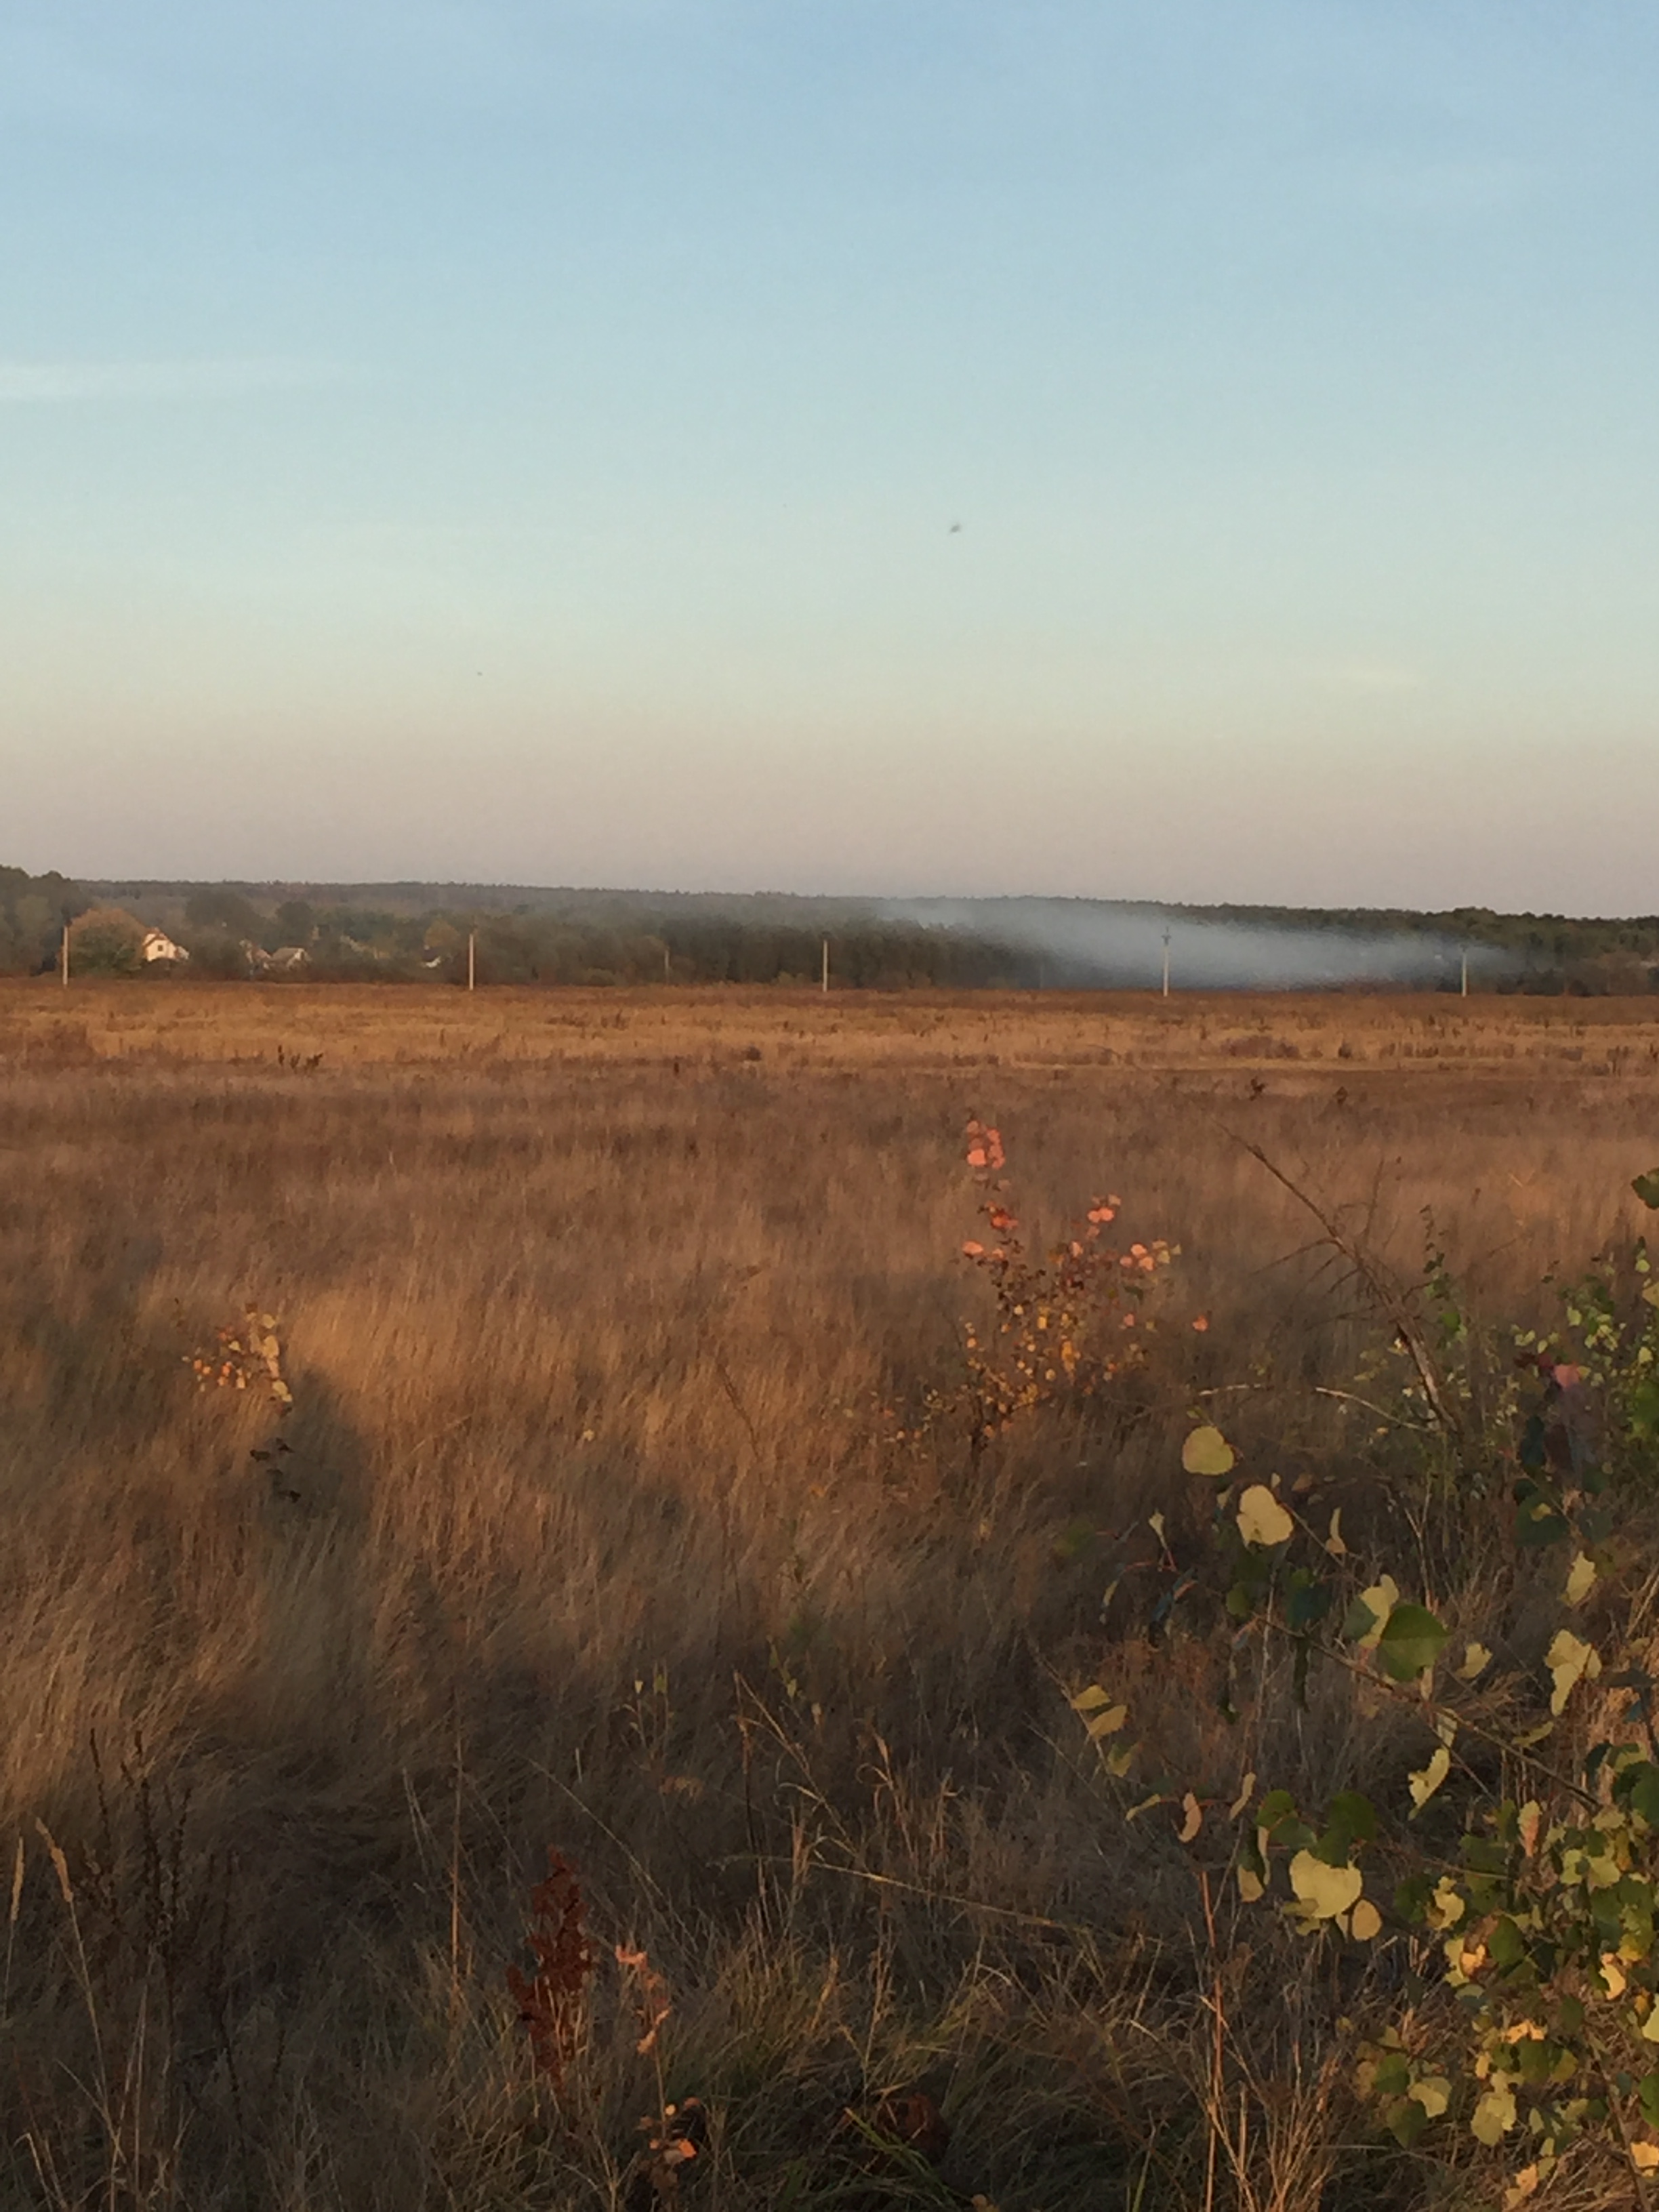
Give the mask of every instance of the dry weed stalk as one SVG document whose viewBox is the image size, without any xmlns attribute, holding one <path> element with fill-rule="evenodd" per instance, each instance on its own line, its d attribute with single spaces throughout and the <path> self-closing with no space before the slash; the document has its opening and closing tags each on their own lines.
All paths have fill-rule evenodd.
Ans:
<svg viewBox="0 0 1659 2212">
<path fill-rule="evenodd" d="M 586 1931 L 586 1903 L 574 1867 L 556 1848 L 548 1847 L 548 1873 L 531 1891 L 532 1916 L 526 1936 L 536 1961 L 535 1972 L 527 1976 L 515 1966 L 507 1966 L 507 1983 L 528 2033 L 536 2069 L 556 2099 L 562 2092 L 569 2069 L 586 2038 L 587 1991 L 599 1956 Z"/>
<path fill-rule="evenodd" d="M 1464 1441 L 1465 1424 L 1408 1291 L 1369 1240 L 1346 1231 L 1331 1211 L 1276 1164 L 1261 1145 L 1241 1138 L 1243 1147 L 1319 1225 L 1322 1243 L 1346 1264 L 1380 1314 L 1385 1316 L 1416 1375 L 1425 1404 L 1444 1432 L 1456 1443 Z"/>
<path fill-rule="evenodd" d="M 618 1944 L 615 1948 L 616 1961 L 630 1980 L 633 2007 L 641 2033 L 635 2047 L 638 2056 L 656 2052 L 659 2031 L 672 2013 L 672 2000 L 665 1979 L 652 1965 L 646 1950 Z"/>
<path fill-rule="evenodd" d="M 627 1979 L 636 2028 L 635 2055 L 651 2057 L 656 2078 L 656 2114 L 643 2117 L 638 2124 L 647 2141 L 632 2169 L 629 2195 L 629 2204 L 671 2204 L 679 2201 L 681 2174 L 696 2158 L 708 2140 L 708 2113 L 700 2098 L 689 2097 L 677 2102 L 666 2100 L 659 2033 L 673 2011 L 672 1998 L 665 1978 L 652 1964 L 645 1948 L 617 1943 L 613 1955 Z"/>
<path fill-rule="evenodd" d="M 1201 2001 L 1210 2020 L 1207 2047 L 1196 2083 L 1205 2120 L 1205 2166 L 1201 2212 L 1215 2212 L 1219 2177 L 1224 2160 L 1237 2212 L 1304 2212 L 1321 2203 L 1335 2157 L 1331 2106 L 1341 2079 L 1346 2056 L 1339 2047 L 1324 2049 L 1310 2069 L 1299 2036 L 1291 2051 L 1288 2075 L 1274 2079 L 1266 2074 L 1251 2050 L 1254 2036 L 1230 2016 L 1224 1956 L 1219 1945 L 1209 1873 L 1200 1869 L 1199 1878 L 1207 1958 Z"/>
</svg>

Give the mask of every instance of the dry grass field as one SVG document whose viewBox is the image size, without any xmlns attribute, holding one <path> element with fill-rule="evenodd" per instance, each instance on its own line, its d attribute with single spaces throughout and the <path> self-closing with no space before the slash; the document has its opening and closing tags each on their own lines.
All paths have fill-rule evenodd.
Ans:
<svg viewBox="0 0 1659 2212">
<path fill-rule="evenodd" d="M 1346 2020 L 1368 2000 L 1266 1922 L 1206 1933 L 1194 1863 L 1164 1810 L 1132 1822 L 1066 1702 L 1110 1662 L 1194 1759 L 1236 1778 L 1209 1636 L 1155 1633 L 1131 1577 L 1102 1610 L 1134 1532 L 1161 1510 L 1177 1551 L 1194 1507 L 1179 1452 L 1194 1408 L 1224 1402 L 1232 1436 L 1376 1486 L 1388 1464 L 1354 1380 L 1389 1335 L 1252 1145 L 1409 1277 L 1431 1231 L 1479 1315 L 1529 1322 L 1548 1302 L 1543 1281 L 1639 1227 L 1631 1176 L 1659 1163 L 1659 1002 L 1424 998 L 927 999 L 665 991 L 634 994 L 0 985 L 1 1884 L 10 1899 L 0 2008 L 0 2205 L 368 2212 L 684 2205 L 730 2212 L 990 2203 L 1004 2212 L 1497 2203 L 1478 2164 L 1441 2174 L 1375 2138 L 1347 2091 Z M 1086 1406 L 1054 1395 L 976 1449 L 958 1417 L 965 1324 L 986 1325 L 987 1283 L 961 1254 L 982 1225 L 963 1140 L 971 1115 L 1000 1127 L 1020 1212 L 1045 1242 L 1109 1192 L 1123 1238 L 1179 1245 L 1139 1316 L 1144 1362 Z M 597 1965 L 555 2008 L 542 2067 L 507 1981 L 550 1845 L 576 1869 Z M 200 1388 L 193 1365 L 252 1305 L 275 1317 L 291 1412 L 263 1388 Z M 1338 1787 L 1360 1753 L 1343 1708 L 1283 1713 L 1280 1762 Z M 1454 1513 L 1418 1536 L 1444 1602 L 1474 1608 L 1484 1562 Z M 1229 2023 L 1225 2156 L 1208 2052 L 1218 1990 Z"/>
</svg>

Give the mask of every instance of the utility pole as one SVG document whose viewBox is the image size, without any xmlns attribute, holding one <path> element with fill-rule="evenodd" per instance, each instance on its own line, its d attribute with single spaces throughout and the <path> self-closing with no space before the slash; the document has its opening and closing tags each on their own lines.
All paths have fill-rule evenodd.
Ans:
<svg viewBox="0 0 1659 2212">
<path fill-rule="evenodd" d="M 69 921 L 65 920 L 63 928 L 60 958 L 62 987 L 66 989 L 69 986 L 70 976 L 70 928 Z"/>
<path fill-rule="evenodd" d="M 1163 934 L 1162 996 L 1166 999 L 1170 995 L 1170 930 L 1166 927 Z"/>
<path fill-rule="evenodd" d="M 467 951 L 467 988 L 470 994 L 476 988 L 476 929 L 469 930 Z"/>
<path fill-rule="evenodd" d="M 672 982 L 670 947 L 665 943 L 663 954 L 665 984 Z"/>
<path fill-rule="evenodd" d="M 1462 954 L 1461 994 L 1466 1000 L 1468 994 L 1468 953 L 1466 946 Z"/>
<path fill-rule="evenodd" d="M 830 941 L 827 936 L 823 939 L 822 952 L 822 993 L 827 996 L 830 990 Z"/>
</svg>

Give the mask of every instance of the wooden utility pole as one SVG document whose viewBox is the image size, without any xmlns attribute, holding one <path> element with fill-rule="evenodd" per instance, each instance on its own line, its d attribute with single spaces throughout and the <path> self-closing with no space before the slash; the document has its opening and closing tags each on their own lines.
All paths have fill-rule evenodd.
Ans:
<svg viewBox="0 0 1659 2212">
<path fill-rule="evenodd" d="M 476 988 L 476 929 L 469 930 L 467 952 L 467 988 L 470 994 Z"/>
<path fill-rule="evenodd" d="M 672 983 L 671 954 L 669 946 L 665 943 L 663 952 L 665 983 Z"/>
<path fill-rule="evenodd" d="M 827 936 L 823 939 L 822 952 L 822 992 L 825 996 L 830 993 L 830 941 Z"/>
<path fill-rule="evenodd" d="M 1166 1000 L 1170 994 L 1170 932 L 1167 927 L 1163 933 L 1162 994 Z"/>
<path fill-rule="evenodd" d="M 1466 947 L 1462 955 L 1461 995 L 1466 999 L 1468 994 L 1468 952 Z"/>
</svg>

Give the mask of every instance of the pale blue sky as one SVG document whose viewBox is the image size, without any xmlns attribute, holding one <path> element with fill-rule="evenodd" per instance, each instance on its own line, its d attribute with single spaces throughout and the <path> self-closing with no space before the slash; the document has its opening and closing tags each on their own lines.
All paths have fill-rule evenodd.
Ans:
<svg viewBox="0 0 1659 2212">
<path fill-rule="evenodd" d="M 1659 910 L 1659 16 L 1649 0 L 465 0 L 2 1 L 0 58 L 0 858 L 93 874 L 459 878 L 675 885 Z"/>
</svg>

